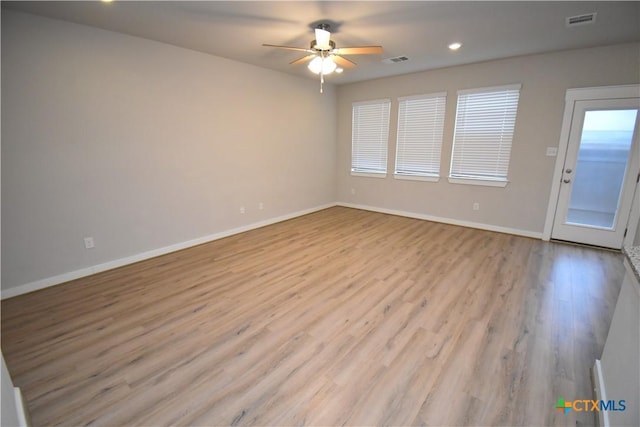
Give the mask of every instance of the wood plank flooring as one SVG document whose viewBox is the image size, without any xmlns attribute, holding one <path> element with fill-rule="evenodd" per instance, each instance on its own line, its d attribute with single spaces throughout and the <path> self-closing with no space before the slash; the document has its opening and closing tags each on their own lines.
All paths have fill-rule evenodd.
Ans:
<svg viewBox="0 0 640 427">
<path fill-rule="evenodd" d="M 621 254 L 345 208 L 337 207 L 40 291 L 2 301 L 2 349 L 15 384 L 23 390 L 34 426 L 228 425 L 589 425 L 595 422 L 592 413 L 563 413 L 553 408 L 559 396 L 568 400 L 592 398 L 589 370 L 603 348 L 624 271 Z"/>
</svg>

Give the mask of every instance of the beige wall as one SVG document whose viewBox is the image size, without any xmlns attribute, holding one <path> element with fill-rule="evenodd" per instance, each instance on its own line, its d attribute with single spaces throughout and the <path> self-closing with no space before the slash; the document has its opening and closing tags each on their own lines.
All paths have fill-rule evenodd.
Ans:
<svg viewBox="0 0 640 427">
<path fill-rule="evenodd" d="M 151 41 L 79 25 L 2 10 L 2 290 L 240 227 L 334 202 L 335 198 L 335 91 L 330 84 L 322 96 L 313 81 Z M 96 248 L 85 250 L 83 237 L 94 236 Z M 247 214 L 239 215 L 239 206 L 246 206 Z M 265 210 L 258 210 L 258 202 L 264 202 Z"/>
<path fill-rule="evenodd" d="M 640 79 L 640 44 L 626 44 L 615 46 L 512 58 L 345 85 L 338 87 L 338 147 L 337 198 L 340 202 L 464 222 L 477 223 L 535 234 L 542 233 L 545 219 L 555 161 L 556 157 L 545 157 L 546 147 L 558 147 L 566 89 L 571 88 L 638 83 Z M 447 178 L 454 128 L 457 90 L 501 85 L 521 82 L 522 87 L 509 173 L 509 183 L 506 188 L 483 187 L 448 183 Z M 392 177 L 395 156 L 397 97 L 447 91 L 447 100 L 441 170 L 441 179 L 438 183 L 397 180 Z M 351 106 L 353 102 L 381 98 L 392 98 L 388 172 L 386 179 L 350 176 L 351 148 Z M 473 202 L 480 203 L 480 211 L 472 211 Z"/>
<path fill-rule="evenodd" d="M 14 289 L 96 266 L 296 213 L 337 201 L 534 233 L 542 232 L 555 158 L 545 156 L 546 146 L 557 146 L 566 88 L 639 83 L 640 45 L 632 44 L 507 59 L 345 85 L 320 95 L 312 81 L 160 43 L 60 21 L 9 11 L 2 12 L 2 290 Z M 393 98 L 389 166 L 393 170 L 398 96 L 448 91 L 441 180 L 437 183 L 368 178 L 350 176 L 351 102 L 386 97 Z M 523 83 L 508 187 L 497 188 L 450 184 L 446 181 L 453 133 L 457 89 Z M 97 248 L 84 250 L 83 237 L 94 236 Z M 472 211 L 473 201 L 481 204 L 481 211 Z M 247 214 L 239 214 L 240 205 L 246 207 Z"/>
</svg>

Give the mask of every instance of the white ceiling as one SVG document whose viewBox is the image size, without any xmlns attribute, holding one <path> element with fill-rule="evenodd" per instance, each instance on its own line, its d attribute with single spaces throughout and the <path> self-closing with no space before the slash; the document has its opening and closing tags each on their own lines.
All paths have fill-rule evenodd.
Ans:
<svg viewBox="0 0 640 427">
<path fill-rule="evenodd" d="M 640 41 L 640 2 L 593 2 L 589 1 L 551 2 L 500 2 L 350 1 L 174 1 L 54 2 L 3 2 L 3 7 L 83 24 L 167 43 L 275 70 L 316 78 L 304 65 L 290 66 L 289 62 L 304 55 L 298 52 L 262 47 L 262 43 L 308 47 L 316 23 L 328 21 L 332 23 L 332 38 L 339 47 L 358 45 L 383 45 L 384 55 L 350 56 L 359 66 L 328 77 L 328 81 L 339 84 L 424 70 L 514 56 L 635 41 Z M 565 27 L 565 17 L 597 12 L 596 24 L 569 28 Z M 409 61 L 397 64 L 382 63 L 383 59 L 401 55 L 409 57 Z M 446 46 L 455 40 L 464 44 L 458 52 L 450 52 Z"/>
</svg>

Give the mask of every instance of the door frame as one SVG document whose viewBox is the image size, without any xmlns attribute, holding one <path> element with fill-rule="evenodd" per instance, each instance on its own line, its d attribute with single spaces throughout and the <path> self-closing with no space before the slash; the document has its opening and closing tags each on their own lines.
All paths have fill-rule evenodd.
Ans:
<svg viewBox="0 0 640 427">
<path fill-rule="evenodd" d="M 576 101 L 591 100 L 635 98 L 640 98 L 640 84 L 611 86 L 567 89 L 565 97 L 565 106 L 561 131 L 550 194 L 542 239 L 546 241 L 550 241 L 560 193 L 560 186 L 566 157 L 574 111 Z M 640 220 L 640 209 L 636 205 L 640 203 L 639 197 L 634 197 L 630 214 L 627 225 L 628 231 L 622 246 L 630 246 L 633 242 L 637 225 Z M 637 195 L 638 191 L 638 182 L 633 192 Z M 638 155 L 637 151 L 630 154 L 634 157 Z"/>
</svg>

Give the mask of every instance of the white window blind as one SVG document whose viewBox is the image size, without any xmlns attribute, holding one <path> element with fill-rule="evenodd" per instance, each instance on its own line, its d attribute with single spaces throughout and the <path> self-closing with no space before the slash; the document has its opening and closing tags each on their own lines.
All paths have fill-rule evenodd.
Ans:
<svg viewBox="0 0 640 427">
<path fill-rule="evenodd" d="M 490 181 L 502 181 L 506 184 L 520 90 L 521 85 L 509 85 L 500 87 L 468 90 L 459 91 L 453 147 L 450 172 L 450 178 L 475 179 Z"/>
<path fill-rule="evenodd" d="M 389 125 L 390 104 L 390 99 L 353 103 L 352 128 L 352 173 L 375 174 L 386 174 L 387 168 L 387 160 Z"/>
<path fill-rule="evenodd" d="M 398 125 L 395 174 L 407 176 L 424 176 L 439 177 L 446 97 L 446 92 L 427 95 L 399 98 Z"/>
</svg>

